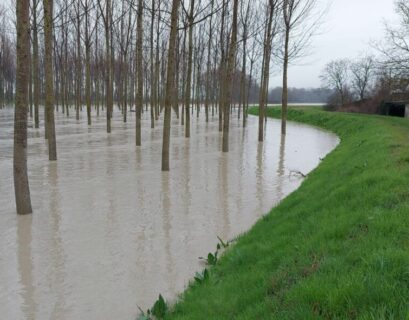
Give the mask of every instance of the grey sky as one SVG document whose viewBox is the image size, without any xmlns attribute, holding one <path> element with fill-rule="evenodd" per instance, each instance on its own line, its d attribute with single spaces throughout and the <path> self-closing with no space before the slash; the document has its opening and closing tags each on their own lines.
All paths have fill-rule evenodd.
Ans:
<svg viewBox="0 0 409 320">
<path fill-rule="evenodd" d="M 312 53 L 296 65 L 291 66 L 289 72 L 289 86 L 294 87 L 317 87 L 321 85 L 319 75 L 326 63 L 334 59 L 343 58 L 354 58 L 364 53 L 373 51 L 370 45 L 370 40 L 381 40 L 384 34 L 384 20 L 391 21 L 396 17 L 393 0 L 333 0 L 333 3 L 325 19 L 326 21 L 322 28 L 321 33 L 314 38 L 310 52 Z M 270 82 L 270 87 L 281 86 L 281 76 L 279 75 L 272 78 Z"/>
</svg>

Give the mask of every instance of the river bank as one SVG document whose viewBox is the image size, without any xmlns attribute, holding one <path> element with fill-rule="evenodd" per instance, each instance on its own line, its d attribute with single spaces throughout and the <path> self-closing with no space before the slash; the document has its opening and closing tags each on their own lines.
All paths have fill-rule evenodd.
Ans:
<svg viewBox="0 0 409 320">
<path fill-rule="evenodd" d="M 315 109 L 289 109 L 289 119 L 317 126 L 335 132 L 341 139 L 341 143 L 308 177 L 300 187 L 262 219 L 230 249 L 209 272 L 209 278 L 201 284 L 193 284 L 184 294 L 181 300 L 165 318 L 170 319 L 409 319 L 409 140 L 409 124 L 407 119 L 331 113 Z M 267 116 L 278 118 L 281 114 L 279 109 L 268 109 Z M 256 114 L 258 109 L 250 109 L 251 113 Z"/>
</svg>

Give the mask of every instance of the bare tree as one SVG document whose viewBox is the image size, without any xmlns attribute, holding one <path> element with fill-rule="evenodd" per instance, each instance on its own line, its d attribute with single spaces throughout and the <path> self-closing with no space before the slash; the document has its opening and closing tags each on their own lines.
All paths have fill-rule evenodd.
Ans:
<svg viewBox="0 0 409 320">
<path fill-rule="evenodd" d="M 241 23 L 243 31 L 242 39 L 243 39 L 242 67 L 240 82 L 240 95 L 239 102 L 238 117 L 240 120 L 240 111 L 242 105 L 243 113 L 243 117 L 246 117 L 245 103 L 246 99 L 246 93 L 245 86 L 246 78 L 247 54 L 248 29 L 249 25 L 250 13 L 250 1 L 247 2 L 247 5 L 244 14 L 243 12 L 244 0 L 241 4 L 241 11 L 240 9 L 241 17 Z M 244 125 L 245 125 L 245 120 L 243 121 Z"/>
<path fill-rule="evenodd" d="M 188 17 L 188 47 L 187 70 L 187 76 L 185 92 L 185 112 L 186 116 L 185 123 L 185 137 L 188 138 L 190 137 L 190 107 L 191 103 L 192 81 L 192 77 L 193 55 L 193 44 L 194 12 L 195 0 L 190 0 L 190 9 Z"/>
<path fill-rule="evenodd" d="M 105 32 L 105 93 L 106 113 L 107 129 L 107 133 L 111 133 L 111 121 L 113 106 L 113 88 L 112 69 L 111 40 L 112 18 L 112 13 L 111 0 L 106 0 L 105 7 L 105 12 L 99 0 L 97 1 L 103 21 Z"/>
<path fill-rule="evenodd" d="M 143 106 L 143 66 L 142 62 L 143 58 L 142 54 L 143 42 L 143 0 L 138 0 L 137 26 L 137 44 L 136 49 L 137 55 L 136 59 L 137 69 L 137 88 L 136 111 L 136 146 L 141 146 L 141 113 Z"/>
<path fill-rule="evenodd" d="M 264 43 L 263 62 L 261 80 L 259 110 L 259 122 L 258 141 L 264 141 L 264 122 L 266 102 L 267 98 L 268 84 L 270 72 L 270 64 L 272 48 L 272 42 L 274 37 L 277 33 L 277 22 L 276 20 L 280 4 L 278 0 L 269 0 L 267 6 L 267 14 L 266 25 L 264 37 Z"/>
<path fill-rule="evenodd" d="M 284 25 L 284 41 L 283 64 L 283 82 L 282 105 L 282 118 L 281 133 L 286 134 L 287 111 L 288 107 L 288 67 L 290 59 L 294 59 L 299 56 L 302 51 L 308 44 L 311 38 L 317 30 L 319 23 L 324 12 L 320 13 L 314 12 L 317 5 L 317 0 L 283 0 L 283 4 L 282 8 Z"/>
<path fill-rule="evenodd" d="M 403 78 L 409 78 L 409 35 L 408 31 L 409 27 L 409 0 L 395 0 L 395 10 L 399 19 L 397 24 L 385 24 L 385 38 L 383 42 L 375 43 L 374 46 L 383 56 L 382 67 L 384 69 L 390 70 L 394 77 Z"/>
<path fill-rule="evenodd" d="M 372 82 L 375 70 L 375 59 L 371 56 L 367 56 L 362 58 L 357 61 L 351 63 L 350 67 L 352 75 L 352 85 L 356 92 L 360 100 L 365 99 L 367 95 L 370 88 L 371 82 Z"/>
<path fill-rule="evenodd" d="M 235 66 L 235 62 L 237 46 L 237 31 L 238 9 L 238 0 L 234 0 L 233 5 L 233 18 L 230 44 L 229 46 L 225 82 L 222 84 L 224 93 L 223 92 L 224 102 L 223 109 L 224 113 L 223 132 L 223 141 L 222 148 L 223 152 L 229 152 L 229 129 L 230 111 L 229 104 L 230 106 L 231 97 L 232 83 L 233 73 Z"/>
<path fill-rule="evenodd" d="M 17 43 L 16 88 L 15 116 L 14 123 L 14 145 L 13 166 L 16 207 L 18 214 L 27 214 L 32 213 L 31 201 L 27 171 L 27 125 L 28 89 L 29 77 L 28 69 L 29 63 L 29 36 L 30 32 L 29 13 L 29 0 L 16 1 L 17 25 Z"/>
<path fill-rule="evenodd" d="M 85 90 L 86 99 L 87 113 L 87 122 L 90 127 L 91 123 L 91 40 L 92 34 L 90 28 L 90 0 L 80 0 L 84 12 L 85 20 L 84 41 L 86 57 L 85 58 L 86 71 Z"/>
<path fill-rule="evenodd" d="M 344 105 L 348 101 L 349 93 L 349 78 L 350 80 L 349 71 L 350 61 L 346 59 L 339 59 L 341 60 L 330 61 L 325 67 L 320 76 L 323 85 L 336 91 L 339 99 L 339 104 Z"/>
<path fill-rule="evenodd" d="M 40 87 L 40 83 L 39 60 L 39 49 L 38 36 L 37 15 L 37 11 L 38 1 L 34 0 L 32 2 L 32 14 L 33 18 L 32 29 L 32 44 L 33 50 L 32 63 L 33 85 L 33 91 L 34 113 L 34 120 L 35 128 L 39 128 L 39 119 Z"/>
<path fill-rule="evenodd" d="M 151 16 L 150 33 L 150 90 L 150 104 L 151 124 L 151 128 L 153 129 L 155 125 L 155 89 L 156 89 L 154 85 L 155 69 L 154 48 L 154 41 L 155 19 L 155 10 L 156 4 L 155 0 L 152 0 Z"/>
<path fill-rule="evenodd" d="M 165 98 L 165 106 L 164 125 L 163 134 L 162 157 L 162 171 L 169 171 L 169 159 L 170 137 L 172 98 L 174 91 L 174 84 L 175 76 L 174 78 L 175 66 L 176 54 L 175 52 L 176 48 L 176 44 L 178 29 L 178 15 L 180 0 L 172 0 L 171 22 L 169 39 L 168 52 L 167 72 L 167 76 Z"/>
<path fill-rule="evenodd" d="M 44 43 L 45 51 L 44 55 L 45 61 L 44 63 L 45 67 L 45 106 L 46 112 L 47 132 L 49 155 L 49 160 L 53 161 L 57 160 L 56 135 L 55 132 L 54 107 L 54 97 L 53 74 L 53 0 L 43 0 L 44 20 Z"/>
</svg>

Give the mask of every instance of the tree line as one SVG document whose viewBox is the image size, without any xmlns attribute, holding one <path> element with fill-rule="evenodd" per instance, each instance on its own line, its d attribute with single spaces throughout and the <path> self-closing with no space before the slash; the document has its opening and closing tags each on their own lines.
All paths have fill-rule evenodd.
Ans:
<svg viewBox="0 0 409 320">
<path fill-rule="evenodd" d="M 409 100 L 409 35 L 407 30 L 409 29 L 409 0 L 395 0 L 394 4 L 397 15 L 397 21 L 385 24 L 385 32 L 383 40 L 371 43 L 373 54 L 363 54 L 357 58 L 344 58 L 331 61 L 327 64 L 322 71 L 321 76 L 322 83 L 324 87 L 334 90 L 328 101 L 333 108 L 343 108 L 344 106 L 353 104 L 360 105 L 363 112 L 377 112 L 379 106 L 383 101 L 398 100 Z"/>
<path fill-rule="evenodd" d="M 27 171 L 27 119 L 33 116 L 35 129 L 40 127 L 40 106 L 44 105 L 44 125 L 50 161 L 57 161 L 57 141 L 55 131 L 54 112 L 60 112 L 80 120 L 81 109 L 86 108 L 88 126 L 92 124 L 93 114 L 106 113 L 106 130 L 108 134 L 112 131 L 111 121 L 114 107 L 121 113 L 124 122 L 128 122 L 127 115 L 131 110 L 135 112 L 135 145 L 140 146 L 144 140 L 141 134 L 141 114 L 148 111 L 152 128 L 158 125 L 162 113 L 163 120 L 162 171 L 169 171 L 170 127 L 172 113 L 176 115 L 185 129 L 185 136 L 189 139 L 191 117 L 195 110 L 198 117 L 202 112 L 207 122 L 212 115 L 218 116 L 220 134 L 223 138 L 222 151 L 229 152 L 229 128 L 231 109 L 236 108 L 245 128 L 249 102 L 257 102 L 260 108 L 259 141 L 264 140 L 264 126 L 270 74 L 273 69 L 283 71 L 281 133 L 286 135 L 286 124 L 288 97 L 288 65 L 302 56 L 322 17 L 316 0 L 205 0 L 17 0 L 16 5 L 16 37 L 0 28 L 10 52 L 8 59 L 16 58 L 15 73 L 1 83 L 2 88 L 10 86 L 15 99 L 14 173 L 17 212 L 23 214 L 32 212 Z M 10 31 L 14 28 L 11 20 L 4 23 Z M 1 64 L 6 63 L 2 45 Z"/>
</svg>

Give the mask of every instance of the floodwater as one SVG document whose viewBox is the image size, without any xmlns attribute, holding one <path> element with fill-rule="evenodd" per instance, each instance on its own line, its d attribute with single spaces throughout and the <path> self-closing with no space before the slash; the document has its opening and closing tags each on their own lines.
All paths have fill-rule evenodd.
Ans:
<svg viewBox="0 0 409 320">
<path fill-rule="evenodd" d="M 338 144 L 338 138 L 334 135 L 309 126 L 289 123 L 287 137 L 280 138 L 278 120 L 268 120 L 264 145 L 257 143 L 257 118 L 249 116 L 247 129 L 243 130 L 237 116 L 233 113 L 230 132 L 230 153 L 224 154 L 220 151 L 222 140 L 218 130 L 217 115 L 206 125 L 203 114 L 200 119 L 192 118 L 191 140 L 183 138 L 183 130 L 173 114 L 171 149 L 171 173 L 161 173 L 161 124 L 151 131 L 148 113 L 143 116 L 143 147 L 134 147 L 134 114 L 130 112 L 127 125 L 122 122 L 120 112 L 115 110 L 112 135 L 105 132 L 105 116 L 94 117 L 92 127 L 87 127 L 85 109 L 78 123 L 73 111 L 68 119 L 59 112 L 56 119 L 58 152 L 58 162 L 49 163 L 42 130 L 29 128 L 28 168 L 34 214 L 26 216 L 16 216 L 12 172 L 12 154 L 13 114 L 11 109 L 2 109 L 0 114 L 0 314 L 2 319 L 68 319 L 106 320 L 134 319 L 139 312 L 138 306 L 145 310 L 150 307 L 160 294 L 173 302 L 197 271 L 203 269 L 203 263 L 197 258 L 215 250 L 218 235 L 225 240 L 231 239 L 247 230 L 274 205 L 298 187 L 303 179 L 290 173 L 292 169 L 307 173 L 319 164 L 320 160 Z"/>
</svg>

